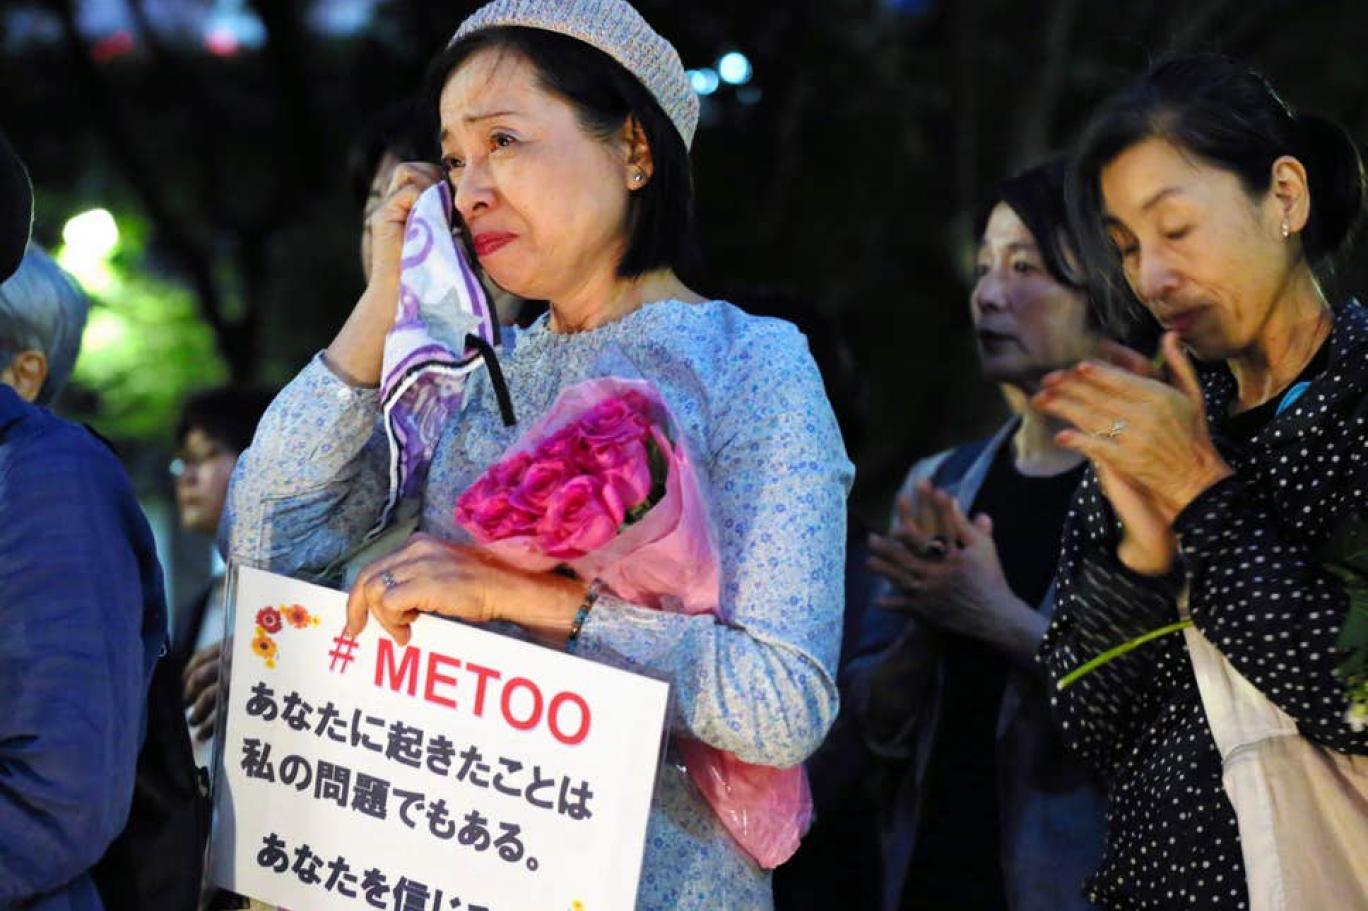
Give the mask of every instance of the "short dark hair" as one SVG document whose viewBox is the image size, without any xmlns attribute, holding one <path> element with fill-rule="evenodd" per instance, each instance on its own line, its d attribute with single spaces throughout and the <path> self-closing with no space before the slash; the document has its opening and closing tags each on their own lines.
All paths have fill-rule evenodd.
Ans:
<svg viewBox="0 0 1368 911">
<path fill-rule="evenodd" d="M 1295 156 L 1306 168 L 1313 203 L 1307 226 L 1302 233 L 1302 248 L 1312 268 L 1325 266 L 1348 245 L 1364 208 L 1364 170 L 1357 147 L 1341 127 L 1324 118 L 1295 114 L 1261 74 L 1239 61 L 1215 53 L 1165 59 L 1102 105 L 1085 128 L 1074 155 L 1068 183 L 1068 202 L 1086 271 L 1098 286 L 1097 295 L 1109 324 L 1121 326 L 1134 322 L 1143 312 L 1120 273 L 1119 257 L 1103 224 L 1100 171 L 1126 149 L 1150 137 L 1163 138 L 1202 161 L 1237 175 L 1251 198 L 1269 191 L 1273 161 L 1284 155 Z"/>
<path fill-rule="evenodd" d="M 1034 237 L 1046 269 L 1055 280 L 1066 286 L 1082 289 L 1086 285 L 1078 261 L 1077 244 L 1067 216 L 1065 196 L 1066 161 L 1056 157 L 992 185 L 981 199 L 975 214 L 973 226 L 975 239 L 981 240 L 993 211 L 998 204 L 1006 204 L 1014 211 Z"/>
<path fill-rule="evenodd" d="M 177 427 L 175 439 L 179 445 L 192 430 L 199 430 L 213 441 L 238 453 L 245 451 L 252 441 L 258 422 L 273 398 L 272 394 L 262 390 L 233 387 L 224 387 L 194 394 L 185 401 Z"/>
<path fill-rule="evenodd" d="M 653 172 L 645 186 L 631 192 L 628 215 L 628 245 L 617 271 L 620 277 L 632 278 L 660 268 L 693 269 L 699 256 L 694 235 L 693 185 L 689 153 L 678 130 L 643 84 L 610 56 L 578 39 L 536 28 L 505 26 L 476 31 L 449 46 L 431 63 L 426 82 L 429 111 L 437 111 L 439 96 L 452 72 L 478 52 L 492 48 L 520 55 L 532 65 L 543 88 L 572 104 L 586 133 L 605 141 L 615 134 L 631 115 L 640 124 L 652 154 Z"/>
<path fill-rule="evenodd" d="M 10 145 L 4 133 L 0 130 L 0 282 L 4 281 L 18 269 L 28 243 L 33 217 L 33 205 L 32 190 L 28 174 L 22 162 Z"/>
<path fill-rule="evenodd" d="M 386 152 L 393 154 L 403 161 L 433 161 L 437 158 L 430 117 L 424 117 L 417 103 L 410 98 L 389 104 L 368 121 L 349 151 L 348 164 L 349 180 L 354 199 L 360 205 L 364 205 L 377 169 Z"/>
</svg>

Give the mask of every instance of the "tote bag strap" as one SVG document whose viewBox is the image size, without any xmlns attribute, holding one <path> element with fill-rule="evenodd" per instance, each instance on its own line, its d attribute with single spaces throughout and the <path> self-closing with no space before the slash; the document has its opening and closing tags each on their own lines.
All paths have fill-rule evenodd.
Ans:
<svg viewBox="0 0 1368 911">
<path fill-rule="evenodd" d="M 1222 761 L 1223 785 L 1237 816 L 1251 911 L 1311 911 L 1317 909 L 1368 911 L 1368 790 L 1368 756 L 1350 756 L 1322 747 L 1301 736 L 1294 721 L 1234 668 L 1225 656 L 1196 627 L 1187 627 L 1184 633 L 1207 720 Z M 1180 614 L 1188 616 L 1187 589 L 1180 595 Z"/>
<path fill-rule="evenodd" d="M 1299 736 L 1294 720 L 1276 706 L 1230 664 L 1228 660 L 1194 625 L 1183 630 L 1209 726 L 1224 763 L 1236 752 L 1273 737 Z M 1179 600 L 1179 613 L 1184 618 L 1188 618 L 1188 591 L 1185 585 Z"/>
</svg>

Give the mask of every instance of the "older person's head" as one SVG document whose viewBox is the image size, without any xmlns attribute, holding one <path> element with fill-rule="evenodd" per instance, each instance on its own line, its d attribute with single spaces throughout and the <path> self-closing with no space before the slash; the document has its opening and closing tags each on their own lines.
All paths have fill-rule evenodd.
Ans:
<svg viewBox="0 0 1368 911">
<path fill-rule="evenodd" d="M 43 405 L 49 404 L 69 381 L 78 354 L 89 305 L 86 297 L 73 280 L 45 253 L 35 245 L 30 244 L 17 271 L 0 286 L 0 381 L 14 388 L 26 400 Z"/>
<path fill-rule="evenodd" d="M 1077 150 L 1069 191 L 1087 269 L 1105 281 L 1110 318 L 1120 321 L 1136 318 L 1138 301 L 1165 328 L 1175 330 L 1195 355 L 1204 360 L 1235 359 L 1255 345 L 1277 307 L 1318 297 L 1314 269 L 1342 248 L 1359 218 L 1364 202 L 1364 173 L 1358 151 L 1343 130 L 1326 120 L 1293 113 L 1261 75 L 1230 58 L 1202 55 L 1163 62 L 1100 108 L 1087 128 Z"/>
<path fill-rule="evenodd" d="M 480 265 L 499 286 L 525 298 L 556 301 L 579 292 L 586 282 L 637 278 L 660 270 L 675 270 L 692 251 L 692 184 L 688 154 L 699 107 L 676 51 L 623 0 L 495 0 L 465 21 L 447 49 L 434 63 L 430 80 L 439 117 L 442 162 L 454 190 L 455 207 L 469 234 Z"/>
<path fill-rule="evenodd" d="M 1098 331 L 1083 280 L 1075 242 L 1067 221 L 1064 197 L 1064 164 L 1053 160 L 994 185 L 985 196 L 976 215 L 974 228 L 978 243 L 970 307 L 983 368 L 988 379 L 1030 389 L 1048 372 L 1073 364 L 1090 353 L 1098 341 Z"/>
</svg>

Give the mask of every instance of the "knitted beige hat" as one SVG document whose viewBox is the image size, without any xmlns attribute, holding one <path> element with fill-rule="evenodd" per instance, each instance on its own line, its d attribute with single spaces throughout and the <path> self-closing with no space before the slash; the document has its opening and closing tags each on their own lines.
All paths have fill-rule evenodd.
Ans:
<svg viewBox="0 0 1368 911">
<path fill-rule="evenodd" d="M 687 148 L 691 146 L 699 115 L 699 103 L 675 47 L 652 29 L 636 9 L 624 0 L 493 0 L 468 17 L 460 26 L 452 39 L 453 43 L 479 30 L 504 26 L 535 28 L 563 34 L 587 43 L 610 56 L 636 77 L 652 95 L 677 129 Z"/>
</svg>

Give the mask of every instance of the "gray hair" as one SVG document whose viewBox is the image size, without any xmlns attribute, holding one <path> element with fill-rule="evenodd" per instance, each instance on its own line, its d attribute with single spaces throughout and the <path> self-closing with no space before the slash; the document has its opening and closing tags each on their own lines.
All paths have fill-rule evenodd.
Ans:
<svg viewBox="0 0 1368 911">
<path fill-rule="evenodd" d="M 30 242 L 18 270 L 0 285 L 0 367 L 7 366 L 18 353 L 29 349 L 43 353 L 49 362 L 47 378 L 37 397 L 37 404 L 49 404 L 66 384 L 74 368 L 89 307 L 88 299 L 69 275 L 35 244 Z"/>
</svg>

